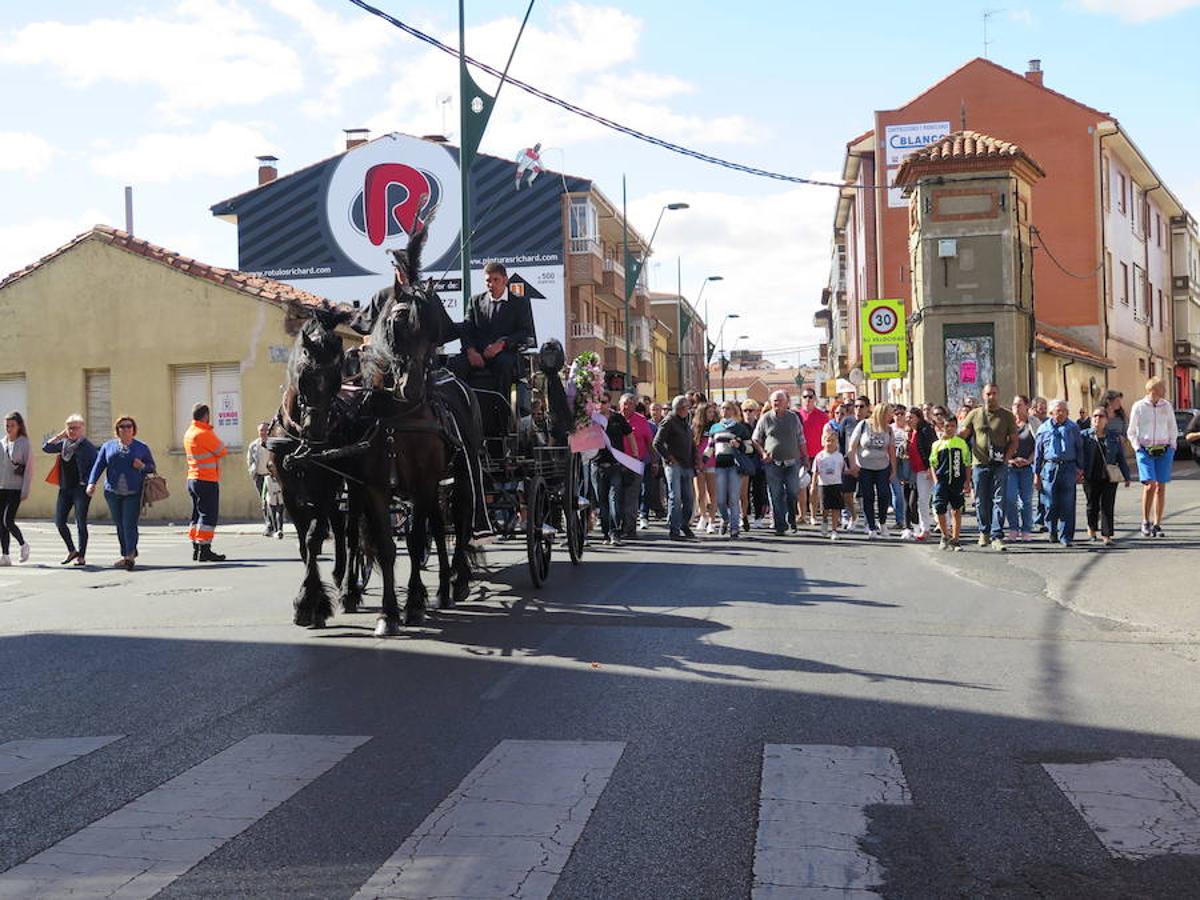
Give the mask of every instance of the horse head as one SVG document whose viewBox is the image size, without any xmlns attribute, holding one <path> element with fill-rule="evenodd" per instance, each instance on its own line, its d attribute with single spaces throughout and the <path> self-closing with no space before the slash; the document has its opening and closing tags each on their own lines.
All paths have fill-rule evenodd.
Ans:
<svg viewBox="0 0 1200 900">
<path fill-rule="evenodd" d="M 298 425 L 304 438 L 313 441 L 325 441 L 328 432 L 331 407 L 341 388 L 344 353 L 342 339 L 336 332 L 337 326 L 350 320 L 353 311 L 321 305 L 303 311 L 307 318 L 296 337 L 288 366 L 288 396 L 291 401 L 288 413 Z"/>
</svg>

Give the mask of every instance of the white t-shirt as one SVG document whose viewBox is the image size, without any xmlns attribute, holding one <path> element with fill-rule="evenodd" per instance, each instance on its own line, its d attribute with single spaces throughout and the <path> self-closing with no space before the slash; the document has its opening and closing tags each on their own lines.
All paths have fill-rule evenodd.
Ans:
<svg viewBox="0 0 1200 900">
<path fill-rule="evenodd" d="M 836 450 L 832 453 L 822 450 L 815 458 L 813 464 L 813 471 L 819 484 L 823 486 L 841 486 L 843 479 L 843 473 L 846 466 L 845 456 Z"/>
</svg>

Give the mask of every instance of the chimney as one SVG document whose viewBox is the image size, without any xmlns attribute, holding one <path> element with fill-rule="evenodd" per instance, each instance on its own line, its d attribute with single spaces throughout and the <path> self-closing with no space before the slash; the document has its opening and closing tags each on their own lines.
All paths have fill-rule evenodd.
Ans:
<svg viewBox="0 0 1200 900">
<path fill-rule="evenodd" d="M 421 140 L 437 143 L 448 143 L 448 138 L 442 134 L 429 134 L 421 136 Z"/>
<path fill-rule="evenodd" d="M 1028 69 L 1025 74 L 1025 78 L 1029 81 L 1039 86 L 1043 86 L 1043 73 L 1040 59 L 1030 59 L 1028 65 Z"/>
<path fill-rule="evenodd" d="M 346 139 L 346 150 L 352 149 L 360 145 L 367 143 L 369 139 L 369 129 L 363 128 L 353 128 L 349 129 L 343 129 Z"/>
<path fill-rule="evenodd" d="M 258 174 L 258 185 L 260 186 L 275 180 L 278 174 L 276 165 L 278 161 L 277 157 L 270 155 L 262 155 L 257 157 L 259 163 Z"/>
</svg>

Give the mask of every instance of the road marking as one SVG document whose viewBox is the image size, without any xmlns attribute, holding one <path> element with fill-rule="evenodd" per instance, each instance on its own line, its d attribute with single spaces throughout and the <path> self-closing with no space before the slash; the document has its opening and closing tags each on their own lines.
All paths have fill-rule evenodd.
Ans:
<svg viewBox="0 0 1200 900">
<path fill-rule="evenodd" d="M 505 740 L 492 750 L 359 890 L 355 898 L 507 897 L 548 898 L 626 746 L 620 742 L 534 741 Z"/>
<path fill-rule="evenodd" d="M 1168 760 L 1119 758 L 1106 761 L 1084 764 L 1042 764 L 1044 768 L 1110 854 L 1115 857 L 1139 859 L 1168 854 L 1200 855 L 1200 787 Z"/>
<path fill-rule="evenodd" d="M 122 738 L 123 735 L 109 736 L 13 740 L 0 745 L 0 794 L 103 747 Z"/>
<path fill-rule="evenodd" d="M 358 736 L 258 734 L 246 738 L 0 875 L 0 898 L 118 895 L 122 898 L 150 898 L 329 769 L 370 738 Z"/>
<path fill-rule="evenodd" d="M 759 819 L 754 862 L 753 900 L 786 897 L 832 897 L 867 898 L 880 896 L 875 889 L 883 883 L 884 869 L 880 863 L 861 849 L 858 842 L 868 831 L 867 806 L 874 804 L 906 805 L 912 802 L 896 752 L 886 747 L 770 744 L 764 746 Z"/>
</svg>

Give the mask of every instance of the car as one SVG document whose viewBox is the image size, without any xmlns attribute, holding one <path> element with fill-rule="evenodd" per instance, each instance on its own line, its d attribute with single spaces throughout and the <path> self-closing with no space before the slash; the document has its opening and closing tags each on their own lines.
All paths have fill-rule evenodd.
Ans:
<svg viewBox="0 0 1200 900">
<path fill-rule="evenodd" d="M 1186 435 L 1188 426 L 1200 410 L 1192 408 L 1176 409 L 1175 414 L 1178 425 L 1179 435 L 1177 439 L 1176 459 L 1197 459 L 1197 445 L 1186 441 Z"/>
</svg>

